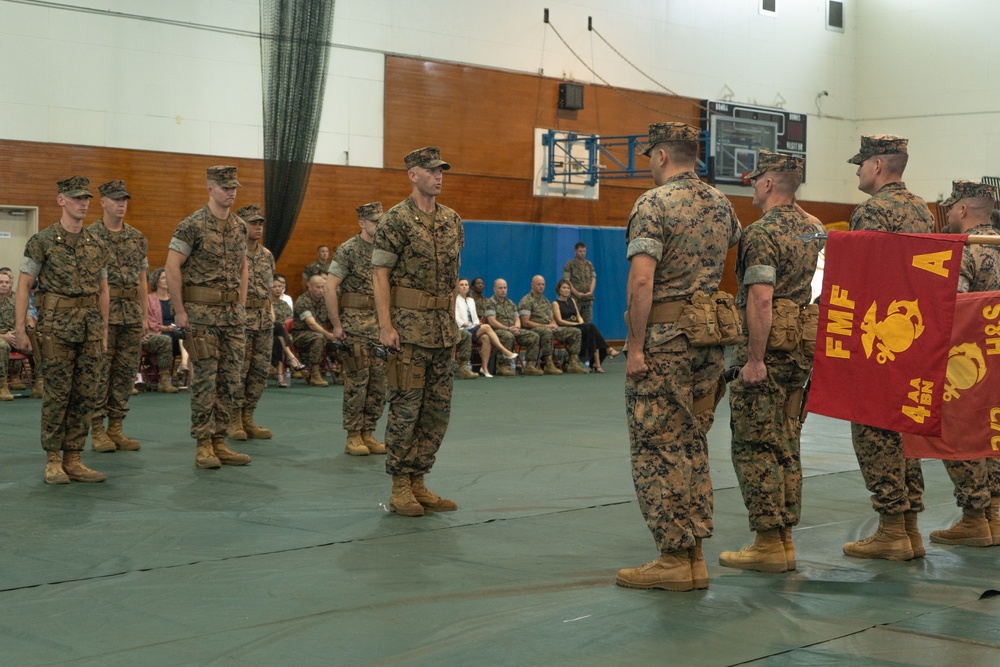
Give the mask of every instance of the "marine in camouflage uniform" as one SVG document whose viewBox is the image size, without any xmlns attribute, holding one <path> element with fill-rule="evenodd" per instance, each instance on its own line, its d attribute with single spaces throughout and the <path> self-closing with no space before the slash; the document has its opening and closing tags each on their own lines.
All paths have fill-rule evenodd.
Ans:
<svg viewBox="0 0 1000 667">
<path fill-rule="evenodd" d="M 924 482 L 919 459 L 904 458 L 902 436 L 897 432 L 857 423 L 851 423 L 852 441 L 867 488 L 872 494 L 873 507 L 880 516 L 880 527 L 873 535 L 860 541 L 844 544 L 844 553 L 852 557 L 904 560 L 925 555 L 917 523 L 916 514 L 924 509 L 923 500 Z M 872 197 L 857 207 L 850 220 L 850 230 L 884 231 L 898 233 L 933 233 L 935 220 L 923 200 L 908 191 L 901 180 L 907 157 L 907 139 L 891 135 L 866 135 L 861 137 L 861 150 L 847 162 L 858 165 L 859 189 Z"/>
<path fill-rule="evenodd" d="M 384 409 L 387 391 L 386 362 L 372 352 L 372 346 L 378 344 L 379 328 L 374 306 L 372 275 L 372 241 L 379 221 L 383 215 L 381 202 L 372 202 L 356 208 L 360 232 L 337 247 L 328 269 L 325 297 L 332 324 L 332 332 L 335 338 L 346 341 L 350 349 L 343 354 L 344 384 L 343 409 L 343 427 L 347 434 L 344 451 L 351 455 L 386 454 L 385 444 L 374 438 L 373 433 Z"/>
<path fill-rule="evenodd" d="M 518 313 L 520 317 L 521 326 L 537 334 L 539 338 L 540 355 L 545 360 L 544 373 L 549 374 L 561 374 L 552 361 L 553 339 L 558 340 L 566 345 L 569 356 L 566 371 L 570 373 L 587 373 L 578 361 L 582 340 L 582 332 L 574 327 L 561 327 L 553 326 L 553 318 L 552 303 L 544 296 L 545 280 L 541 275 L 535 275 L 532 280 L 532 290 L 518 302 Z"/>
<path fill-rule="evenodd" d="M 540 345 L 538 333 L 521 328 L 519 315 L 516 304 L 507 297 L 508 285 L 504 279 L 499 278 L 494 281 L 494 295 L 485 302 L 484 313 L 487 321 L 494 330 L 504 347 L 513 351 L 515 341 L 523 350 L 525 362 L 523 371 L 525 375 L 534 376 L 544 375 L 543 371 L 537 367 Z M 513 375 L 513 372 L 498 364 L 497 375 Z"/>
<path fill-rule="evenodd" d="M 59 221 L 31 237 L 26 244 L 15 299 L 15 343 L 20 350 L 31 350 L 26 328 L 30 288 L 36 276 L 40 283 L 34 301 L 38 314 L 36 340 L 42 349 L 41 375 L 44 382 L 41 422 L 41 444 L 47 455 L 45 483 L 104 482 L 105 476 L 84 466 L 80 459 L 93 413 L 97 405 L 98 382 L 107 340 L 108 302 L 107 268 L 110 260 L 108 250 L 100 239 L 82 225 L 91 197 L 88 179 L 78 176 L 58 182 L 57 202 L 64 210 Z"/>
<path fill-rule="evenodd" d="M 586 259 L 586 245 L 581 242 L 575 245 L 575 257 L 564 265 L 562 278 L 570 282 L 572 296 L 575 298 L 580 315 L 584 323 L 592 322 L 593 314 L 594 291 L 596 284 L 596 272 L 592 263 Z"/>
<path fill-rule="evenodd" d="M 247 269 L 248 273 L 245 334 L 246 338 L 245 351 L 241 372 L 241 381 L 236 394 L 231 419 L 229 436 L 236 440 L 257 439 L 271 439 L 272 431 L 257 424 L 254 420 L 254 412 L 265 388 L 271 356 L 274 334 L 271 305 L 269 291 L 273 281 L 275 263 L 272 253 L 259 242 L 262 236 L 265 222 L 261 209 L 256 205 L 249 205 L 238 210 L 236 215 L 246 223 L 247 233 Z"/>
<path fill-rule="evenodd" d="M 744 339 L 734 350 L 733 365 L 742 367 L 741 378 L 730 386 L 731 456 L 749 518 L 750 529 L 757 534 L 755 543 L 738 552 L 722 552 L 719 563 L 725 566 L 769 572 L 782 572 L 796 568 L 791 528 L 800 522 L 802 493 L 802 473 L 800 453 L 801 409 L 804 385 L 812 367 L 812 357 L 803 352 L 801 345 L 790 351 L 766 349 L 772 321 L 772 304 L 781 298 L 794 302 L 801 312 L 809 304 L 820 244 L 803 240 L 797 236 L 817 232 L 816 225 L 795 209 L 795 194 L 805 170 L 802 158 L 761 150 L 755 170 L 748 175 L 754 189 L 753 204 L 762 210 L 763 216 L 744 230 L 735 264 L 738 284 L 737 305 L 744 313 Z"/>
<path fill-rule="evenodd" d="M 185 344 L 195 369 L 191 389 L 191 435 L 196 441 L 196 467 L 215 470 L 223 465 L 245 465 L 252 460 L 248 455 L 231 451 L 225 442 L 241 382 L 241 372 L 245 351 L 245 304 L 248 284 L 247 245 L 244 223 L 231 210 L 239 185 L 236 166 L 214 166 L 207 169 L 206 183 L 209 199 L 207 204 L 183 220 L 176 228 L 170 241 L 166 266 L 168 288 L 177 326 L 185 331 Z"/>
<path fill-rule="evenodd" d="M 963 511 L 962 519 L 948 529 L 933 531 L 930 536 L 932 542 L 973 546 L 1000 546 L 1000 461 L 994 458 L 964 461 L 942 460 L 954 486 L 954 493 L 958 505 Z M 953 183 L 951 196 L 940 205 L 948 207 L 947 220 L 954 232 L 972 235 L 997 236 L 998 232 L 991 223 L 990 214 L 994 210 L 996 193 L 992 185 L 959 179 Z M 1000 251 L 996 245 L 967 244 L 963 250 L 958 287 L 959 292 L 980 292 L 1000 290 Z"/>
<path fill-rule="evenodd" d="M 335 355 L 340 344 L 329 329 L 330 319 L 325 300 L 324 289 L 326 280 L 325 275 L 313 275 L 308 282 L 308 290 L 296 299 L 293 312 L 293 321 L 291 333 L 294 346 L 306 356 L 301 360 L 310 365 L 310 374 L 306 382 L 311 385 L 324 387 L 330 384 L 323 379 L 321 368 L 323 360 L 327 354 Z"/>
<path fill-rule="evenodd" d="M 315 275 L 326 276 L 330 258 L 330 251 L 328 245 L 321 245 L 317 247 L 317 259 L 312 262 L 305 267 L 302 274 L 303 290 L 307 290 L 308 282 Z"/>
<path fill-rule="evenodd" d="M 685 591 L 708 586 L 708 572 L 701 554 L 701 540 L 712 535 L 712 489 L 707 448 L 707 433 L 714 420 L 714 408 L 723 370 L 723 347 L 717 346 L 692 347 L 677 326 L 675 313 L 660 313 L 685 303 L 696 290 L 714 294 L 720 283 L 728 249 L 740 240 L 741 227 L 730 202 L 716 189 L 702 182 L 693 170 L 698 151 L 698 130 L 683 123 L 656 123 L 649 127 L 650 168 L 657 187 L 639 197 L 628 219 L 627 238 L 630 267 L 627 302 L 628 346 L 625 395 L 633 477 L 639 506 L 661 555 L 659 559 L 640 567 L 620 569 L 616 582 L 621 586 Z"/>
<path fill-rule="evenodd" d="M 97 405 L 91 423 L 92 448 L 98 452 L 133 451 L 140 449 L 140 442 L 123 434 L 123 422 L 129 410 L 129 402 L 139 364 L 146 313 L 148 290 L 146 275 L 148 267 L 146 238 L 136 229 L 123 221 L 129 198 L 124 180 L 113 180 L 99 186 L 100 200 L 104 213 L 102 218 L 88 227 L 89 231 L 103 242 L 110 252 L 108 275 L 110 300 L 107 350 L 100 370 Z M 107 431 L 104 422 L 106 417 L 108 421 Z"/>
<path fill-rule="evenodd" d="M 8 374 L 9 356 L 13 346 L 13 333 L 15 325 L 15 317 L 14 298 L 11 292 L 12 284 L 12 277 L 5 274 L 0 274 L 0 401 L 12 401 L 13 397 L 8 389 Z M 3 337 L 8 336 L 11 340 L 7 340 Z"/>
<path fill-rule="evenodd" d="M 465 241 L 461 218 L 455 211 L 436 202 L 443 183 L 443 171 L 451 167 L 441 159 L 438 147 L 426 147 L 407 154 L 404 159 L 412 195 L 389 210 L 380 221 L 373 241 L 373 285 L 382 345 L 399 351 L 390 357 L 387 372 L 390 404 L 386 434 L 386 470 L 393 480 L 389 510 L 405 516 L 422 516 L 426 510 L 451 512 L 458 505 L 431 492 L 424 483 L 424 475 L 431 471 L 449 422 L 453 384 L 453 356 L 460 334 L 454 314 L 461 249 Z"/>
</svg>

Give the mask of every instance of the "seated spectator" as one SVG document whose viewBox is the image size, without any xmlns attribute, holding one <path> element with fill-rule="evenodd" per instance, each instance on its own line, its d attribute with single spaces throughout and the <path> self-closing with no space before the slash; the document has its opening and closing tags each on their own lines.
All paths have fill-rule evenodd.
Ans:
<svg viewBox="0 0 1000 667">
<path fill-rule="evenodd" d="M 296 299 L 293 313 L 292 336 L 295 347 L 304 355 L 310 367 L 310 373 L 306 381 L 310 385 L 323 387 L 329 384 L 322 377 L 321 365 L 326 353 L 335 354 L 340 343 L 327 327 L 330 323 L 325 300 L 324 289 L 326 278 L 326 273 L 314 275 L 308 279 L 307 291 Z"/>
<path fill-rule="evenodd" d="M 281 300 L 287 304 L 289 313 L 293 311 L 294 307 L 294 303 L 291 296 L 287 294 L 287 280 L 283 273 L 275 273 L 273 277 L 277 280 L 280 280 L 282 285 Z"/>
<path fill-rule="evenodd" d="M 8 369 L 10 352 L 16 349 L 14 338 L 15 311 L 12 290 L 13 283 L 12 276 L 0 270 L 0 401 L 12 401 L 14 397 L 10 392 L 8 385 Z"/>
<path fill-rule="evenodd" d="M 507 349 L 501 342 L 489 324 L 481 324 L 478 316 L 475 301 L 469 296 L 470 286 L 468 280 L 463 278 L 459 280 L 455 314 L 459 328 L 470 333 L 471 339 L 479 344 L 481 362 L 480 373 L 488 378 L 494 377 L 490 374 L 488 366 L 493 346 L 509 361 L 517 358 L 517 354 Z"/>
<path fill-rule="evenodd" d="M 149 309 L 160 308 L 161 322 L 158 327 L 158 332 L 171 338 L 172 352 L 173 357 L 180 355 L 181 359 L 177 372 L 186 377 L 186 383 L 188 387 L 193 379 L 193 370 L 189 361 L 189 356 L 184 343 L 184 332 L 178 328 L 174 322 L 174 315 L 170 305 L 165 269 L 159 268 L 153 272 L 151 283 L 155 286 L 155 292 L 149 296 Z M 171 364 L 165 369 L 161 365 L 160 370 L 161 375 L 173 373 L 173 363 L 171 358 Z"/>
<path fill-rule="evenodd" d="M 289 383 L 285 371 L 285 360 L 287 359 L 288 367 L 298 372 L 305 368 L 294 355 L 291 349 L 292 341 L 285 327 L 285 322 L 292 317 L 293 312 L 292 308 L 283 298 L 285 285 L 281 279 L 275 277 L 269 293 L 274 319 L 273 327 L 274 335 L 271 357 L 271 365 L 276 368 L 278 380 L 278 387 L 287 387 Z"/>
<path fill-rule="evenodd" d="M 174 356 L 172 338 L 163 332 L 162 310 L 159 295 L 155 291 L 147 295 L 147 308 L 145 328 L 145 332 L 141 340 L 141 349 L 149 355 L 155 357 L 159 373 L 157 388 L 159 393 L 177 393 L 178 389 L 173 386 L 172 375 Z M 165 274 L 163 282 L 165 287 Z M 162 268 L 157 270 L 162 272 Z"/>
<path fill-rule="evenodd" d="M 582 335 L 580 359 L 585 362 L 590 362 L 594 373 L 604 373 L 601 364 L 606 356 L 613 358 L 619 353 L 612 347 L 608 346 L 603 336 L 595 324 L 591 322 L 584 323 L 575 299 L 571 295 L 571 286 L 569 281 L 561 278 L 556 285 L 557 300 L 552 302 L 553 318 L 556 324 L 567 327 L 574 327 L 580 330 Z"/>
<path fill-rule="evenodd" d="M 504 279 L 499 278 L 494 281 L 494 295 L 486 301 L 484 313 L 487 323 L 491 326 L 502 343 L 509 349 L 513 349 L 515 342 L 525 351 L 524 375 L 532 376 L 544 375 L 543 371 L 536 366 L 539 352 L 539 336 L 535 332 L 522 329 L 516 305 L 507 297 L 508 285 Z M 516 374 L 512 368 L 500 364 L 497 368 L 497 376 L 512 376 Z"/>
<path fill-rule="evenodd" d="M 567 373 L 587 373 L 579 362 L 582 335 L 579 329 L 572 327 L 558 326 L 553 318 L 552 305 L 544 295 L 545 279 L 537 274 L 532 280 L 532 290 L 521 299 L 518 305 L 521 326 L 533 331 L 539 335 L 540 353 L 545 362 L 543 371 L 547 374 L 563 374 L 552 361 L 553 339 L 560 341 L 566 345 L 569 357 L 566 367 Z"/>
<path fill-rule="evenodd" d="M 485 306 L 487 299 L 484 294 L 485 284 L 484 279 L 480 277 L 475 277 L 470 284 L 470 291 L 469 295 L 475 303 L 477 311 L 482 317 L 485 312 Z"/>
<path fill-rule="evenodd" d="M 456 352 L 455 352 L 457 368 L 456 378 L 460 380 L 477 379 L 479 376 L 471 370 L 472 340 L 472 335 L 470 331 L 466 329 L 459 329 L 460 339 L 456 346 Z"/>
</svg>

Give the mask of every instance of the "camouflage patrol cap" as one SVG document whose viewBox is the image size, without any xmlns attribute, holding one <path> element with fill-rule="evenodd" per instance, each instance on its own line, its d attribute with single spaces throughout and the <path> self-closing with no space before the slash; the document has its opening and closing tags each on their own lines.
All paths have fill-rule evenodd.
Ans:
<svg viewBox="0 0 1000 667">
<path fill-rule="evenodd" d="M 995 190 L 994 186 L 988 184 L 967 180 L 954 180 L 952 184 L 952 191 L 950 196 L 946 200 L 942 202 L 942 206 L 952 206 L 962 199 L 969 198 L 988 198 L 995 201 Z"/>
<path fill-rule="evenodd" d="M 237 179 L 237 168 L 234 166 L 212 166 L 207 169 L 207 180 L 214 181 L 224 188 L 235 188 L 241 185 Z"/>
<path fill-rule="evenodd" d="M 262 210 L 259 205 L 247 205 L 238 210 L 235 214 L 249 224 L 264 224 L 265 220 Z"/>
<path fill-rule="evenodd" d="M 380 201 L 366 204 L 357 207 L 356 212 L 360 220 L 367 220 L 375 222 L 379 221 L 383 215 L 383 209 Z"/>
<path fill-rule="evenodd" d="M 770 172 L 794 172 L 800 174 L 804 174 L 804 159 L 798 156 L 773 152 L 763 149 L 759 150 L 756 169 L 747 175 L 748 179 L 756 178 L 765 173 Z"/>
<path fill-rule="evenodd" d="M 646 149 L 641 154 L 649 156 L 652 150 L 655 145 L 662 142 L 681 141 L 698 141 L 700 133 L 698 129 L 685 123 L 677 122 L 651 123 L 648 128 L 648 143 Z"/>
<path fill-rule="evenodd" d="M 115 200 L 126 199 L 131 199 L 130 195 L 126 192 L 126 185 L 124 180 L 113 180 L 99 185 L 99 191 L 101 196 L 106 198 Z"/>
<path fill-rule="evenodd" d="M 89 191 L 89 179 L 81 176 L 76 176 L 63 180 L 57 182 L 58 193 L 71 198 L 78 198 L 82 197 L 91 198 L 94 196 Z"/>
<path fill-rule="evenodd" d="M 894 135 L 884 135 L 862 135 L 861 140 L 861 147 L 859 153 L 848 160 L 848 163 L 859 165 L 867 159 L 875 155 L 907 154 L 907 149 L 908 139 Z"/>
<path fill-rule="evenodd" d="M 426 169 L 432 169 L 440 166 L 444 170 L 450 169 L 450 164 L 441 160 L 440 153 L 440 149 L 436 146 L 430 146 L 412 151 L 404 157 L 404 162 L 407 169 L 418 167 Z"/>
</svg>

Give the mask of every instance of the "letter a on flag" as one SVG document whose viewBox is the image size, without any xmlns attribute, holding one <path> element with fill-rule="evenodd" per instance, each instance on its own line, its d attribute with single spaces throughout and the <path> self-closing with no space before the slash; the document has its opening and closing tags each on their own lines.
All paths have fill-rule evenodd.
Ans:
<svg viewBox="0 0 1000 667">
<path fill-rule="evenodd" d="M 960 235 L 916 235 L 869 231 L 831 232 L 828 238 L 812 384 L 807 409 L 812 412 L 890 430 L 936 436 L 941 434 L 943 394 L 961 258 L 966 236 Z"/>
</svg>

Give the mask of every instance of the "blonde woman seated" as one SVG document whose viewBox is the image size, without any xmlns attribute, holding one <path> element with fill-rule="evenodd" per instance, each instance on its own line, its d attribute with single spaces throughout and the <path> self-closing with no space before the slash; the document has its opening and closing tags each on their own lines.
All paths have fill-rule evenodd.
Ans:
<svg viewBox="0 0 1000 667">
<path fill-rule="evenodd" d="M 494 348 L 508 360 L 515 359 L 518 355 L 504 347 L 493 329 L 487 324 L 481 324 L 473 298 L 469 296 L 470 286 L 468 280 L 463 278 L 458 281 L 458 297 L 456 298 L 455 315 L 459 328 L 470 332 L 473 342 L 479 341 L 480 349 L 480 357 L 482 361 L 480 373 L 488 378 L 494 377 L 490 374 L 488 366 L 491 355 Z"/>
<path fill-rule="evenodd" d="M 620 353 L 607 344 L 603 336 L 595 324 L 591 323 L 584 323 L 580 315 L 576 301 L 571 295 L 570 282 L 562 278 L 556 285 L 557 300 L 552 302 L 553 318 L 558 326 L 575 327 L 581 330 L 582 337 L 581 348 L 579 357 L 582 362 L 590 362 L 593 372 L 604 373 L 601 363 L 606 356 L 613 358 Z"/>
</svg>

